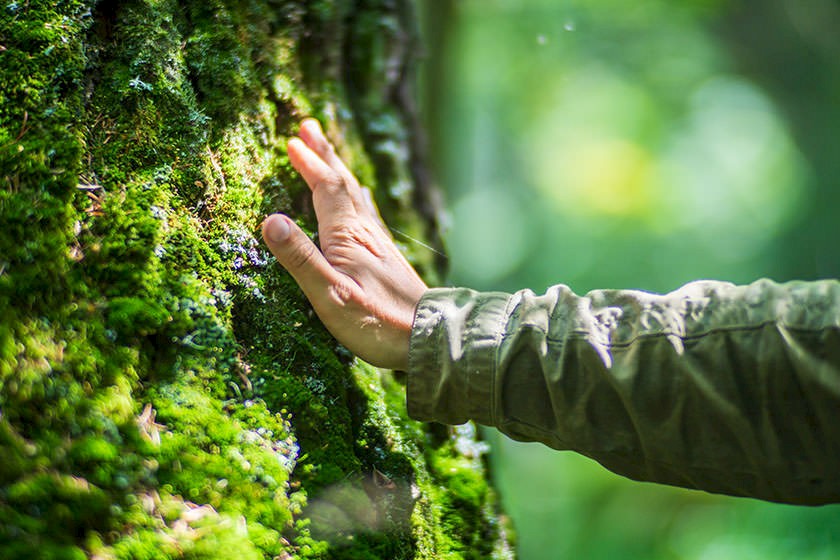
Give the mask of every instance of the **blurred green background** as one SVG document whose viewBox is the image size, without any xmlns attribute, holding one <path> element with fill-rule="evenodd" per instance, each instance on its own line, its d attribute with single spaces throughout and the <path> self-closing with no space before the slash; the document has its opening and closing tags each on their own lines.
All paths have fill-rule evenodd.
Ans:
<svg viewBox="0 0 840 560">
<path fill-rule="evenodd" d="M 489 290 L 543 289 L 554 283 L 566 283 L 578 293 L 601 288 L 632 288 L 666 292 L 694 279 L 709 278 L 745 283 L 764 276 L 779 280 L 840 277 L 840 246 L 837 242 L 840 183 L 840 4 L 834 0 L 521 0 L 420 0 L 426 38 L 423 116 L 430 135 L 431 157 L 447 200 L 450 284 Z M 588 459 L 530 444 L 518 444 L 488 429 L 495 479 L 516 529 L 521 559 L 840 559 L 840 506 L 816 508 L 792 507 L 631 482 L 609 473 Z"/>
</svg>

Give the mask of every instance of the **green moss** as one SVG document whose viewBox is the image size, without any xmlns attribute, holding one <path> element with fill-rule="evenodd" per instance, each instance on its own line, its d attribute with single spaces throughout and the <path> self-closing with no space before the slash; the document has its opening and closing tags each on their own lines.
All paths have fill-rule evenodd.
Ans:
<svg viewBox="0 0 840 560">
<path fill-rule="evenodd" d="M 388 42 L 373 41 L 374 33 L 404 24 L 385 3 L 353 6 L 346 2 L 103 0 L 96 2 L 13 2 L 0 9 L 0 93 L 0 372 L 0 556 L 58 558 L 468 558 L 506 549 L 480 459 L 465 457 L 453 438 L 435 436 L 405 416 L 403 388 L 389 375 L 358 362 L 325 331 L 297 287 L 259 242 L 259 224 L 267 211 L 289 212 L 310 232 L 315 226 L 306 187 L 290 167 L 284 146 L 299 118 L 312 113 L 326 121 L 341 153 L 378 196 L 401 230 L 426 239 L 429 230 L 403 190 L 413 184 L 405 157 L 406 127 L 369 68 L 355 81 L 356 65 L 390 56 Z M 411 250 L 409 256 L 431 273 L 433 261 Z"/>
</svg>

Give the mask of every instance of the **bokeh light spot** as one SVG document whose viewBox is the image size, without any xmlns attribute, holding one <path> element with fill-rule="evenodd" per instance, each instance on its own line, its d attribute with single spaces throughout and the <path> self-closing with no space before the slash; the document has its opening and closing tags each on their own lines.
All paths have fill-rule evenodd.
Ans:
<svg viewBox="0 0 840 560">
<path fill-rule="evenodd" d="M 473 191 L 455 202 L 452 209 L 454 227 L 449 237 L 449 250 L 454 274 L 475 286 L 482 286 L 500 278 L 520 265 L 527 255 L 526 235 L 531 230 L 527 225 L 522 206 L 511 194 L 501 190 L 491 189 Z"/>
</svg>

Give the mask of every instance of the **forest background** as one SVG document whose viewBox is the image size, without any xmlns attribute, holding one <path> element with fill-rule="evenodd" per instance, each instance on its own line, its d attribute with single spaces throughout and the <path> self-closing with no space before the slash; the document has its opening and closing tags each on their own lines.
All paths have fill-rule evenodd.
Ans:
<svg viewBox="0 0 840 560">
<path fill-rule="evenodd" d="M 836 130 L 840 115 L 840 6 L 830 0 L 694 0 L 688 1 L 556 0 L 441 0 L 424 3 L 427 46 L 425 119 L 449 210 L 447 239 L 451 284 L 489 290 L 543 289 L 554 283 L 567 283 L 578 293 L 601 288 L 630 288 L 667 292 L 695 279 L 708 278 L 744 283 L 766 276 L 779 281 L 839 277 L 840 267 L 836 216 L 840 201 Z M 588 459 L 530 444 L 519 444 L 487 429 L 496 482 L 515 527 L 522 560 L 567 558 L 596 559 L 824 559 L 840 557 L 840 506 L 816 508 L 792 507 L 631 482 L 610 474 Z"/>
</svg>

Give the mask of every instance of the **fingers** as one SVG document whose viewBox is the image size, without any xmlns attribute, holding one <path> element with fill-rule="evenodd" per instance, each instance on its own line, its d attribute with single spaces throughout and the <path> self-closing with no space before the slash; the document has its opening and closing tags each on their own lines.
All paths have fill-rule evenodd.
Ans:
<svg viewBox="0 0 840 560">
<path fill-rule="evenodd" d="M 335 151 L 332 145 L 325 136 L 318 120 L 311 117 L 303 120 L 300 126 L 299 136 L 310 149 L 340 177 L 344 179 L 345 185 L 357 212 L 365 212 L 364 200 L 357 180 Z"/>
<path fill-rule="evenodd" d="M 340 275 L 328 262 L 320 251 L 303 231 L 286 216 L 279 214 L 274 214 L 265 219 L 262 226 L 263 237 L 269 249 L 283 267 L 290 273 L 313 304 L 324 299 L 331 288 L 340 281 Z"/>
<path fill-rule="evenodd" d="M 390 232 L 383 222 L 370 193 L 369 189 L 360 187 L 358 182 L 339 157 L 324 134 L 319 122 L 312 117 L 303 120 L 300 126 L 300 138 L 292 138 L 288 144 L 288 153 L 292 164 L 301 174 L 312 190 L 316 213 L 320 224 L 330 226 L 345 223 L 357 215 L 365 215 L 374 220 L 390 238 Z"/>
<path fill-rule="evenodd" d="M 291 163 L 302 176 L 312 191 L 315 210 L 320 223 L 327 225 L 332 223 L 345 221 L 356 215 L 356 208 L 345 181 L 331 168 L 308 146 L 301 139 L 293 138 L 288 142 L 287 150 Z"/>
<path fill-rule="evenodd" d="M 290 160 L 295 169 L 299 172 L 310 187 L 314 190 L 320 183 L 329 178 L 337 179 L 337 173 L 328 165 L 324 161 L 321 157 L 299 138 L 293 137 L 288 141 L 287 150 Z"/>
<path fill-rule="evenodd" d="M 324 134 L 319 121 L 313 118 L 309 118 L 302 121 L 299 134 L 301 139 L 328 165 L 335 171 L 341 175 L 353 185 L 357 185 L 356 179 L 336 153 L 333 147 Z"/>
</svg>

